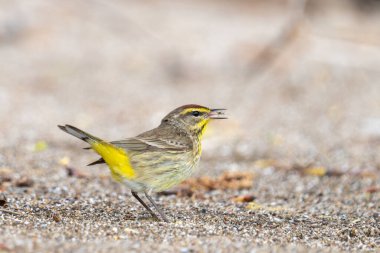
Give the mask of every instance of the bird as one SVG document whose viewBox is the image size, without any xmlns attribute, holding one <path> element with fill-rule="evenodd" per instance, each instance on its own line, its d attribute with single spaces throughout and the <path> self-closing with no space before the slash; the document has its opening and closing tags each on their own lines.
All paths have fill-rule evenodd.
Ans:
<svg viewBox="0 0 380 253">
<path fill-rule="evenodd" d="M 128 187 L 131 191 L 132 196 L 148 211 L 153 218 L 160 220 L 152 210 L 139 196 L 143 194 L 158 212 L 164 222 L 169 222 L 168 218 L 158 206 L 150 195 L 153 192 L 162 192 L 180 183 L 192 175 L 198 166 L 202 150 L 201 141 L 204 133 L 210 121 L 216 119 L 226 119 L 225 113 L 226 109 L 210 109 L 204 106 L 193 104 L 189 104 L 176 108 L 165 116 L 158 127 L 142 133 L 137 136 L 116 141 L 106 141 L 83 131 L 71 125 L 57 125 L 61 130 L 82 140 L 90 144 L 87 149 L 91 149 L 97 153 L 101 158 L 89 164 L 89 166 L 105 163 L 109 167 L 112 178 L 116 181 Z"/>
</svg>

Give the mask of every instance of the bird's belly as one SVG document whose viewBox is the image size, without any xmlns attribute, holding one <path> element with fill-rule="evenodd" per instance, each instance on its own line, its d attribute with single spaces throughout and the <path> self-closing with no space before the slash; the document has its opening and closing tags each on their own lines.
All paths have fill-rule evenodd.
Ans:
<svg viewBox="0 0 380 253">
<path fill-rule="evenodd" d="M 168 152 L 164 154 L 160 153 L 154 154 L 151 152 L 148 154 L 139 154 L 130 156 L 133 167 L 136 172 L 136 176 L 131 182 L 125 183 L 128 185 L 133 186 L 135 191 L 149 191 L 151 190 L 157 192 L 166 190 L 180 183 L 191 175 L 198 165 L 199 157 L 194 158 L 192 152 Z"/>
</svg>

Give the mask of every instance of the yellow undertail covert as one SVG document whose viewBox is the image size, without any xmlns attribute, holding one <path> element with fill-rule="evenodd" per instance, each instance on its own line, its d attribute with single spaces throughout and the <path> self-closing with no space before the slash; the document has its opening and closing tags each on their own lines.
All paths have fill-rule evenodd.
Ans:
<svg viewBox="0 0 380 253">
<path fill-rule="evenodd" d="M 109 143 L 105 142 L 99 142 L 93 141 L 90 142 L 91 146 L 105 161 L 110 168 L 113 174 L 118 175 L 127 179 L 132 179 L 136 177 L 135 172 L 131 164 L 128 156 L 124 149 L 115 146 Z"/>
</svg>

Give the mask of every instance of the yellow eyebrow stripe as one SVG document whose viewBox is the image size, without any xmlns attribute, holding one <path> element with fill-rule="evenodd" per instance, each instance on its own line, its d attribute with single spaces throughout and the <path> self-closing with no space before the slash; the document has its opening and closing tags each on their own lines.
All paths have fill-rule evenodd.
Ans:
<svg viewBox="0 0 380 253">
<path fill-rule="evenodd" d="M 206 113 L 210 112 L 210 110 L 205 108 L 188 108 L 184 110 L 180 113 L 183 114 L 181 115 L 186 114 L 190 112 L 195 111 L 195 110 L 201 112 L 208 112 Z"/>
<path fill-rule="evenodd" d="M 135 172 L 130 162 L 130 160 L 124 149 L 115 146 L 109 143 L 105 142 L 91 142 L 91 146 L 105 161 L 111 170 L 113 175 L 119 175 L 121 180 L 122 178 L 131 179 L 135 178 Z"/>
</svg>

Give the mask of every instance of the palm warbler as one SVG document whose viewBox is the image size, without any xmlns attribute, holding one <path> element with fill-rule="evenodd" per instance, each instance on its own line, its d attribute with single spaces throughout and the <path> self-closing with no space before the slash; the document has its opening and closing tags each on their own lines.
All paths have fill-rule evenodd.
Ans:
<svg viewBox="0 0 380 253">
<path fill-rule="evenodd" d="M 161 123 L 158 127 L 143 133 L 135 137 L 117 141 L 108 142 L 87 133 L 75 127 L 68 125 L 58 127 L 64 131 L 90 144 L 89 149 L 92 149 L 102 157 L 98 160 L 88 165 L 93 165 L 103 163 L 107 164 L 111 172 L 113 179 L 127 186 L 131 191 L 132 195 L 144 206 L 154 218 L 159 219 L 156 215 L 143 200 L 139 197 L 138 193 L 144 193 L 146 197 L 157 210 L 164 221 L 168 222 L 167 218 L 149 195 L 152 192 L 159 192 L 170 188 L 178 184 L 191 175 L 198 165 L 201 153 L 201 139 L 206 127 L 210 120 L 215 119 L 225 119 L 224 114 L 225 109 L 210 109 L 206 107 L 197 105 L 184 105 L 174 110 L 162 119 Z"/>
</svg>

